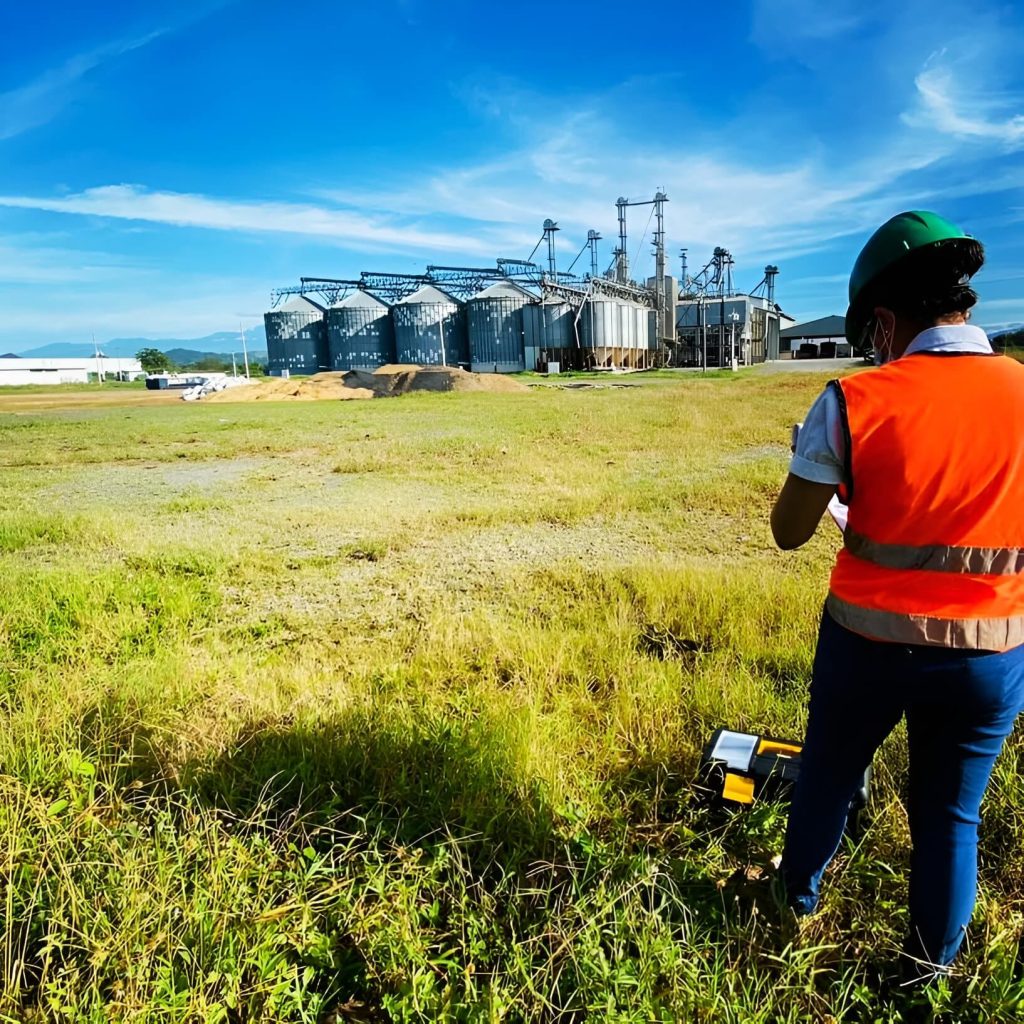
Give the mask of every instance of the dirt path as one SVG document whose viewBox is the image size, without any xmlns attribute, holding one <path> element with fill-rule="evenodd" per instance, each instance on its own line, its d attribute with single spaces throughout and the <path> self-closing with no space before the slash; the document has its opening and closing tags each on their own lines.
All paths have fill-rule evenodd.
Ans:
<svg viewBox="0 0 1024 1024">
<path fill-rule="evenodd" d="M 164 390 L 160 391 L 135 389 L 129 390 L 88 391 L 62 390 L 58 385 L 51 390 L 20 393 L 15 389 L 0 390 L 0 412 L 27 413 L 56 409 L 97 408 L 147 406 L 177 402 L 181 404 L 181 390 Z"/>
</svg>

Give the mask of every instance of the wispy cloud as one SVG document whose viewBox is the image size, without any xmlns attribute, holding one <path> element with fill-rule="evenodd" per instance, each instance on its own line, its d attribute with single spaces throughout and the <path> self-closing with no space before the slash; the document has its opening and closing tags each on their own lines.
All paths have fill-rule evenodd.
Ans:
<svg viewBox="0 0 1024 1024">
<path fill-rule="evenodd" d="M 47 71 L 27 84 L 0 94 L 0 140 L 9 139 L 45 124 L 62 112 L 77 97 L 79 88 L 90 72 L 111 60 L 145 46 L 165 33 L 167 29 L 160 29 L 138 37 L 124 39 L 73 57 L 60 66 Z"/>
<path fill-rule="evenodd" d="M 58 213 L 86 215 L 223 231 L 258 233 L 284 233 L 326 239 L 342 247 L 432 252 L 436 251 L 482 253 L 490 251 L 484 240 L 457 233 L 431 230 L 411 222 L 401 223 L 393 218 L 371 216 L 337 207 L 290 202 L 226 199 L 199 194 L 149 190 L 139 185 L 120 184 L 93 188 L 71 195 L 56 197 L 0 196 L 0 206 Z"/>
<path fill-rule="evenodd" d="M 127 54 L 140 49 L 160 38 L 180 31 L 238 0 L 179 0 L 166 24 L 152 30 L 122 37 L 90 50 L 71 57 L 62 64 L 47 70 L 29 82 L 0 94 L 0 141 L 12 138 L 50 122 L 71 105 L 81 95 L 91 72 Z"/>
<path fill-rule="evenodd" d="M 1010 93 L 988 92 L 972 88 L 969 78 L 957 76 L 952 67 L 940 65 L 925 68 L 915 79 L 918 101 L 916 109 L 904 115 L 905 123 L 916 126 L 926 126 L 959 139 L 995 142 L 1010 150 L 1024 147 L 1024 113 L 1019 112 L 1024 105 L 1024 97 Z"/>
<path fill-rule="evenodd" d="M 498 158 L 444 168 L 374 187 L 323 188 L 306 200 L 246 199 L 153 189 L 131 184 L 106 185 L 63 196 L 0 195 L 0 206 L 230 232 L 290 234 L 356 252 L 492 259 L 496 256 L 525 256 L 536 242 L 542 220 L 550 215 L 561 223 L 560 253 L 577 249 L 592 226 L 611 238 L 614 231 L 614 200 L 620 193 L 642 198 L 663 187 L 670 196 L 668 231 L 676 244 L 691 247 L 691 264 L 717 244 L 731 248 L 747 266 L 819 252 L 852 235 L 865 232 L 899 208 L 979 191 L 975 174 L 921 174 L 956 167 L 957 139 L 927 123 L 881 132 L 876 146 L 840 163 L 829 159 L 827 148 L 812 145 L 751 163 L 745 150 L 730 143 L 728 128 L 697 146 L 690 140 L 640 146 L 625 144 L 621 125 L 600 95 L 562 110 L 552 109 L 543 122 L 524 116 L 513 92 L 503 85 L 502 102 L 493 116 L 506 120 L 519 141 Z M 650 260 L 643 233 L 648 209 L 630 211 L 630 256 L 640 255 L 640 274 Z M 990 145 L 1003 141 L 1002 136 L 984 136 Z"/>
<path fill-rule="evenodd" d="M 753 164 L 747 152 L 730 144 L 728 130 L 698 146 L 683 132 L 678 142 L 628 144 L 615 117 L 601 113 L 601 97 L 560 116 L 553 111 L 542 123 L 532 122 L 519 145 L 498 159 L 447 169 L 373 189 L 344 187 L 319 193 L 321 198 L 351 206 L 388 210 L 400 215 L 453 220 L 475 233 L 480 227 L 518 229 L 521 243 L 532 245 L 544 217 L 554 217 L 563 228 L 559 246 L 580 245 L 589 227 L 602 231 L 609 240 L 615 229 L 615 199 L 622 194 L 641 200 L 661 187 L 669 194 L 668 229 L 673 242 L 699 251 L 723 244 L 750 260 L 786 258 L 825 248 L 839 238 L 874 226 L 899 204 L 904 179 L 941 161 L 952 149 L 948 142 L 902 136 L 838 165 L 817 147 L 807 146 L 789 154 L 769 153 Z M 631 249 L 636 245 L 645 262 L 648 247 L 641 242 L 649 208 L 629 211 Z M 921 196 L 919 188 L 906 196 L 907 203 Z"/>
<path fill-rule="evenodd" d="M 751 167 L 729 153 L 678 148 L 642 149 L 623 145 L 614 124 L 590 109 L 554 122 L 525 145 L 498 160 L 439 171 L 430 177 L 375 190 L 329 190 L 319 194 L 320 202 L 230 199 L 200 194 L 149 190 L 140 185 L 107 185 L 64 196 L 0 195 L 0 206 L 232 232 L 288 234 L 312 238 L 353 251 L 474 257 L 526 256 L 540 234 L 541 220 L 552 215 L 564 227 L 558 243 L 563 254 L 580 246 L 589 228 L 598 228 L 610 239 L 614 230 L 614 200 L 621 193 L 640 199 L 663 187 L 670 195 L 669 225 L 672 238 L 701 252 L 721 243 L 749 260 L 780 259 L 820 250 L 846 235 L 866 229 L 893 211 L 893 186 L 903 177 L 941 158 L 945 150 L 915 144 L 894 146 L 838 170 L 824 161 L 806 156 L 772 167 Z M 641 274 L 649 261 L 649 208 L 630 211 L 630 255 Z"/>
<path fill-rule="evenodd" d="M 856 0 L 833 0 L 825 5 L 818 0 L 754 0 L 751 39 L 768 47 L 780 46 L 780 35 L 784 46 L 798 40 L 804 44 L 834 39 L 854 31 L 867 21 L 875 4 Z"/>
</svg>

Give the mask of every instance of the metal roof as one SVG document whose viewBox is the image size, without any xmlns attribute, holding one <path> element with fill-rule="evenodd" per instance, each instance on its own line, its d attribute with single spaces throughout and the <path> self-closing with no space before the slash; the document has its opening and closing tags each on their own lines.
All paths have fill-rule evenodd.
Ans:
<svg viewBox="0 0 1024 1024">
<path fill-rule="evenodd" d="M 105 372 L 114 372 L 120 370 L 127 372 L 141 372 L 142 368 L 137 358 L 122 358 L 101 356 L 75 357 L 23 357 L 12 353 L 0 357 L 0 370 L 83 370 L 95 371 L 98 365 Z"/>
<path fill-rule="evenodd" d="M 387 310 L 387 305 L 368 292 L 360 290 L 358 290 L 335 303 L 331 308 L 354 308 Z"/>
<path fill-rule="evenodd" d="M 450 295 L 434 286 L 426 285 L 400 300 L 398 304 L 404 305 L 409 304 L 435 304 L 442 303 L 458 305 L 458 301 Z"/>
<path fill-rule="evenodd" d="M 324 313 L 324 307 L 306 296 L 300 295 L 290 301 L 272 312 L 293 312 Z"/>
<path fill-rule="evenodd" d="M 536 296 L 513 281 L 498 281 L 473 295 L 472 299 L 504 298 L 505 297 L 523 299 L 524 301 L 535 300 Z"/>
<path fill-rule="evenodd" d="M 840 315 L 831 315 L 789 327 L 780 331 L 780 338 L 820 338 L 845 337 L 845 317 Z"/>
</svg>

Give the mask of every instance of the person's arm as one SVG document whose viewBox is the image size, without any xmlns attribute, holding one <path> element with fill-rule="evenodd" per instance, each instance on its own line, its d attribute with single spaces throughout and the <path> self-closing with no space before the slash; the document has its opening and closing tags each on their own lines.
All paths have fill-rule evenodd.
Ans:
<svg viewBox="0 0 1024 1024">
<path fill-rule="evenodd" d="M 836 489 L 835 484 L 810 481 L 789 473 L 773 508 L 770 521 L 773 536 L 778 546 L 784 550 L 794 549 L 806 543 L 814 533 Z"/>
<path fill-rule="evenodd" d="M 812 406 L 795 438 L 794 453 L 786 480 L 773 508 L 770 520 L 773 537 L 780 548 L 787 550 L 799 547 L 811 538 L 843 478 L 844 440 L 838 402 L 831 388 L 826 388 Z"/>
</svg>

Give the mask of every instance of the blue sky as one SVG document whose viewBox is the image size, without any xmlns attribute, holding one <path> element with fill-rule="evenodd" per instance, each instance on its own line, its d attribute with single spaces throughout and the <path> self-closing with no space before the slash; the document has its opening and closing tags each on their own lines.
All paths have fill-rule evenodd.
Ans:
<svg viewBox="0 0 1024 1024">
<path fill-rule="evenodd" d="M 799 320 L 844 310 L 847 272 L 860 245 L 878 223 L 903 208 L 930 207 L 962 223 L 988 246 L 976 322 L 993 327 L 1024 321 L 1024 15 L 1014 3 L 759 0 L 722 5 L 587 3 L 488 5 L 450 0 L 377 0 L 373 3 L 181 0 L 172 5 L 109 0 L 7 5 L 0 42 L 0 350 L 116 336 L 187 337 L 258 323 L 272 289 L 305 275 L 354 276 L 362 269 L 416 272 L 429 263 L 479 263 L 529 255 L 545 217 L 557 219 L 563 268 L 594 227 L 605 236 L 602 264 L 609 263 L 618 195 L 647 199 L 659 187 L 669 194 L 666 223 L 673 272 L 683 245 L 698 267 L 718 244 L 733 250 L 739 287 L 756 285 L 766 261 L 779 264 L 778 299 Z M 633 212 L 631 249 L 641 273 L 650 267 L 645 208 Z"/>
</svg>

